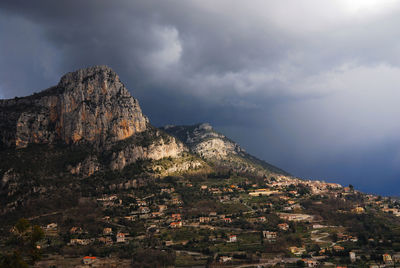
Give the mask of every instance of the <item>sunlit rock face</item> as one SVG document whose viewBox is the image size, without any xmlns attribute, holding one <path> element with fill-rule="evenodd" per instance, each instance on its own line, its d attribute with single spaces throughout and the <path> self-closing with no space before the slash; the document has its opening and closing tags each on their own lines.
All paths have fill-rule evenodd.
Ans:
<svg viewBox="0 0 400 268">
<path fill-rule="evenodd" d="M 58 85 L 36 94 L 26 97 L 0 101 L 0 146 L 22 148 L 31 143 L 48 143 L 63 142 L 67 144 L 89 143 L 94 145 L 98 148 L 105 145 L 122 140 L 147 129 L 148 119 L 143 115 L 137 100 L 132 97 L 115 72 L 106 66 L 96 66 L 66 74 L 61 79 Z"/>
</svg>

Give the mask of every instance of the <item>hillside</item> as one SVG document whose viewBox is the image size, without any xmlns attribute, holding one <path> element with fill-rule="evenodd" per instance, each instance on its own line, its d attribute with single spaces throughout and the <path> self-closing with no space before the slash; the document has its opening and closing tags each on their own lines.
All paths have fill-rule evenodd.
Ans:
<svg viewBox="0 0 400 268">
<path fill-rule="evenodd" d="M 222 134 L 215 131 L 210 124 L 206 123 L 187 126 L 167 126 L 160 128 L 169 134 L 174 136 L 190 148 L 191 151 L 214 165 L 230 168 L 238 172 L 242 172 L 255 173 L 261 176 L 269 176 L 273 174 L 289 175 L 287 172 L 249 154 L 235 142 L 231 140 Z"/>
</svg>

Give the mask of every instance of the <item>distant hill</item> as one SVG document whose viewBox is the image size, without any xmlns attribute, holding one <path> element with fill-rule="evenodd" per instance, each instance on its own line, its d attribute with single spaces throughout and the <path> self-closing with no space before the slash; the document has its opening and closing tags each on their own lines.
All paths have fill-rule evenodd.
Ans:
<svg viewBox="0 0 400 268">
<path fill-rule="evenodd" d="M 222 134 L 215 131 L 210 124 L 205 123 L 187 126 L 167 126 L 160 128 L 169 134 L 174 136 L 188 146 L 192 152 L 198 155 L 207 161 L 216 165 L 222 166 L 234 169 L 236 171 L 255 173 L 266 176 L 275 173 L 285 175 L 289 175 L 287 172 L 249 154 L 235 142 L 231 140 Z"/>
</svg>

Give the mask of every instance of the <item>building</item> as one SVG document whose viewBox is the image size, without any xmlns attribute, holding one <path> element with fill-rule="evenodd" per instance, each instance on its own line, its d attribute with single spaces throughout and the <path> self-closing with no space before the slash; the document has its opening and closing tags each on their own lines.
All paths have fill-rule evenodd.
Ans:
<svg viewBox="0 0 400 268">
<path fill-rule="evenodd" d="M 353 262 L 357 261 L 356 260 L 356 253 L 351 251 L 352 252 L 349 252 L 350 261 Z"/>
<path fill-rule="evenodd" d="M 384 263 L 387 264 L 391 264 L 393 263 L 391 255 L 387 254 L 384 254 L 382 255 Z"/>
<path fill-rule="evenodd" d="M 258 218 L 257 221 L 260 222 L 266 222 L 267 221 L 266 217 L 262 216 Z"/>
<path fill-rule="evenodd" d="M 232 243 L 233 242 L 237 242 L 237 236 L 235 235 L 230 235 L 228 241 L 228 242 Z"/>
<path fill-rule="evenodd" d="M 112 228 L 105 228 L 104 227 L 103 232 L 104 235 L 108 235 L 112 234 Z"/>
<path fill-rule="evenodd" d="M 214 212 L 210 212 L 209 215 L 211 217 L 216 217 L 217 216 L 217 212 L 213 211 Z"/>
<path fill-rule="evenodd" d="M 89 245 L 91 241 L 89 240 L 91 239 L 70 239 L 70 243 L 68 244 L 73 245 Z"/>
<path fill-rule="evenodd" d="M 305 214 L 298 214 L 284 213 L 280 213 L 278 214 L 281 219 L 289 221 L 293 221 L 297 222 L 306 221 L 310 222 L 311 221 L 314 219 L 314 216 Z"/>
<path fill-rule="evenodd" d="M 125 241 L 126 238 L 124 233 L 117 233 L 116 237 L 117 241 L 115 242 L 120 243 L 125 243 L 126 239 Z"/>
<path fill-rule="evenodd" d="M 272 190 L 272 191 L 268 189 L 258 189 L 254 191 L 249 193 L 250 196 L 256 196 L 265 195 L 269 196 L 270 195 L 279 193 L 278 191 Z"/>
<path fill-rule="evenodd" d="M 89 256 L 85 256 L 82 261 L 84 264 L 88 265 L 92 264 L 96 262 L 96 257 Z"/>
<path fill-rule="evenodd" d="M 221 255 L 220 260 L 221 263 L 225 263 L 231 261 L 232 261 L 232 257 L 226 256 L 222 256 Z"/>
<path fill-rule="evenodd" d="M 284 230 L 282 231 L 287 231 L 289 229 L 289 225 L 286 223 L 282 223 L 277 225 L 279 229 Z"/>
<path fill-rule="evenodd" d="M 174 221 L 178 221 L 181 220 L 181 214 L 172 214 L 171 217 Z"/>
<path fill-rule="evenodd" d="M 56 223 L 50 223 L 49 225 L 48 223 L 45 229 L 50 230 L 57 230 L 58 224 Z"/>
<path fill-rule="evenodd" d="M 139 213 L 144 214 L 150 213 L 150 209 L 147 207 L 139 207 Z"/>
<path fill-rule="evenodd" d="M 334 250 L 338 252 L 339 251 L 343 251 L 344 249 L 344 247 L 338 245 L 334 245 L 333 248 Z"/>
<path fill-rule="evenodd" d="M 267 231 L 263 231 L 263 238 L 264 238 L 270 241 L 275 241 L 277 237 L 277 233 L 275 232 Z"/>
<path fill-rule="evenodd" d="M 107 245 L 112 245 L 113 243 L 112 238 L 109 236 L 105 237 L 102 237 L 98 238 L 98 241 Z"/>
<path fill-rule="evenodd" d="M 356 207 L 351 211 L 357 214 L 361 214 L 365 212 L 365 209 L 362 207 L 358 207 L 360 206 Z"/>
<path fill-rule="evenodd" d="M 170 227 L 173 228 L 181 228 L 182 226 L 182 222 L 180 221 L 178 222 L 174 222 L 170 223 Z"/>
<path fill-rule="evenodd" d="M 317 260 L 309 259 L 302 259 L 303 263 L 304 261 L 305 267 L 318 267 L 319 262 Z"/>
<path fill-rule="evenodd" d="M 199 222 L 202 223 L 206 223 L 210 222 L 211 218 L 210 220 L 210 217 L 199 217 Z"/>
<path fill-rule="evenodd" d="M 289 247 L 289 251 L 293 254 L 297 256 L 300 256 L 307 251 L 306 250 L 304 247 L 297 247 L 293 246 L 295 247 Z"/>
<path fill-rule="evenodd" d="M 69 232 L 72 234 L 81 234 L 83 231 L 81 227 L 72 227 Z"/>
<path fill-rule="evenodd" d="M 224 222 L 227 223 L 231 223 L 232 221 L 232 219 L 230 218 L 224 218 Z"/>
<path fill-rule="evenodd" d="M 162 212 L 166 210 L 167 209 L 167 205 L 158 205 L 159 212 Z"/>
<path fill-rule="evenodd" d="M 397 254 L 395 254 L 392 256 L 392 260 L 397 263 L 399 263 L 400 261 L 400 255 L 398 252 Z"/>
</svg>

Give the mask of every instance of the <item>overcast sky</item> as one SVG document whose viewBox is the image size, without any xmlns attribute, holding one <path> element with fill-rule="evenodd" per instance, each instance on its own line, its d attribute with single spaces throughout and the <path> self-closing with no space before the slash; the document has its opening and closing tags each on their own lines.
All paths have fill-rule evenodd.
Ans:
<svg viewBox="0 0 400 268">
<path fill-rule="evenodd" d="M 140 103 L 144 111 L 154 125 L 210 122 L 217 129 L 240 143 L 247 151 L 300 177 L 318 179 L 354 185 L 363 191 L 389 195 L 400 195 L 400 89 L 400 2 L 390 0 L 275 0 L 230 1 L 226 0 L 187 0 L 183 1 L 81 0 L 56 1 L 52 0 L 0 0 L 0 98 L 23 96 L 55 85 L 64 73 L 92 65 L 105 64 L 113 68 Z"/>
</svg>

